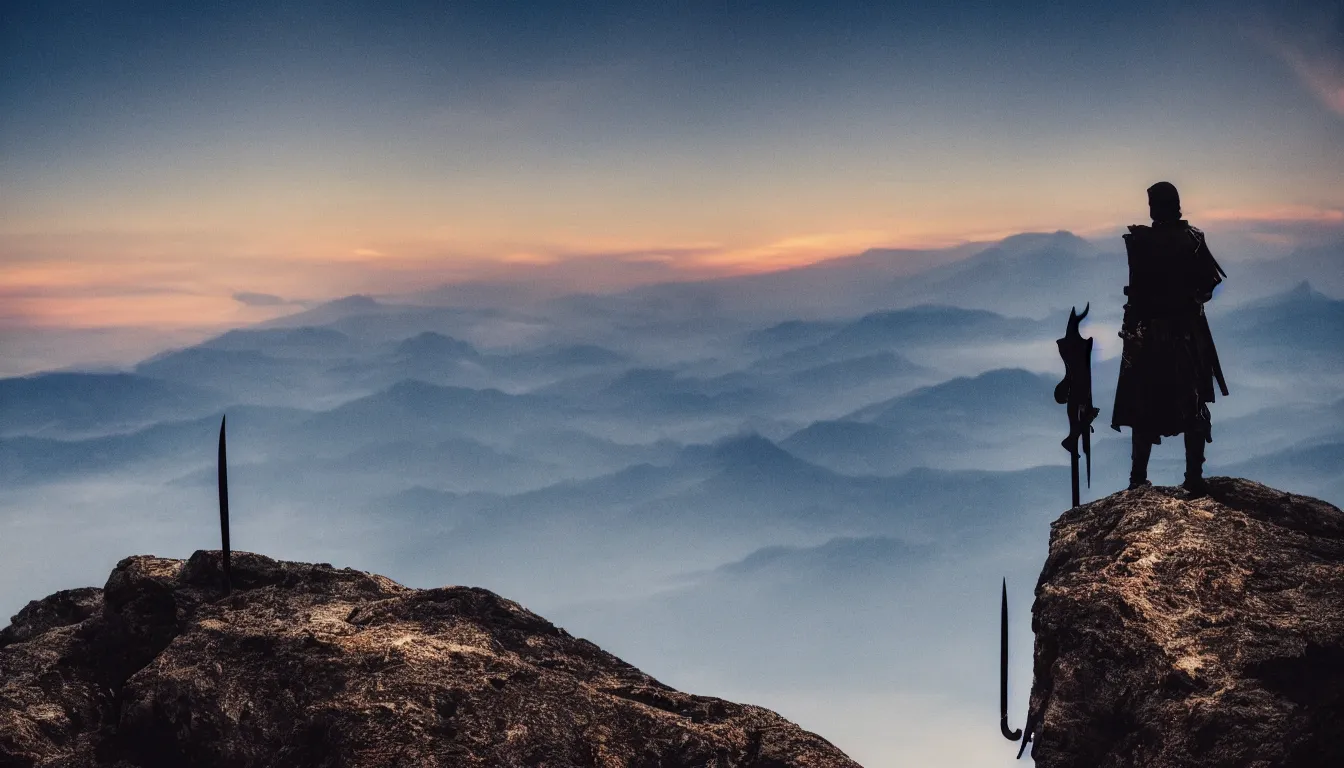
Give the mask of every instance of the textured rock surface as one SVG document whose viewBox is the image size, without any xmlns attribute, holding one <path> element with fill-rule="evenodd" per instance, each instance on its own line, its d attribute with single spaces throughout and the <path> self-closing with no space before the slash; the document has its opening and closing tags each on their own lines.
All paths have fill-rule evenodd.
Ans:
<svg viewBox="0 0 1344 768">
<path fill-rule="evenodd" d="M 1049 555 L 1037 586 L 1033 625 L 1036 635 L 1034 682 L 1030 706 L 1036 727 L 1035 762 L 1040 768 L 1344 766 L 1344 512 L 1319 500 L 1287 494 L 1246 480 L 1213 477 L 1209 498 L 1188 500 L 1179 488 L 1155 488 L 1122 492 L 1065 513 L 1053 524 Z"/>
<path fill-rule="evenodd" d="M 826 767 L 856 766 L 831 744 L 764 709 L 678 692 L 515 604 L 483 589 L 455 587 L 415 591 L 377 575 L 235 553 L 233 595 L 222 597 L 218 552 L 198 552 L 188 561 L 139 556 L 119 562 L 103 590 L 70 590 L 29 604 L 0 635 L 0 766 L 491 766 Z"/>
</svg>

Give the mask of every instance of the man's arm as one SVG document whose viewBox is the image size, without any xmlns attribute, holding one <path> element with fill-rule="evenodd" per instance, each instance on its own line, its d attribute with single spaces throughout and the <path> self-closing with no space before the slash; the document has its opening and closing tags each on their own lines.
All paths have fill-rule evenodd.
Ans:
<svg viewBox="0 0 1344 768">
<path fill-rule="evenodd" d="M 1195 289 L 1196 297 L 1201 304 L 1211 300 L 1213 292 L 1217 285 L 1221 283 L 1226 274 L 1213 256 L 1208 246 L 1204 233 L 1198 229 L 1191 226 L 1190 231 L 1195 243 L 1195 260 L 1198 267 Z"/>
</svg>

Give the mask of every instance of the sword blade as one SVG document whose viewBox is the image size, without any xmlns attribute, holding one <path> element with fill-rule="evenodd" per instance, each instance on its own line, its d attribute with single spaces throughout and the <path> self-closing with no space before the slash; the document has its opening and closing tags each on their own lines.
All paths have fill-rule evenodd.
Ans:
<svg viewBox="0 0 1344 768">
<path fill-rule="evenodd" d="M 1008 725 L 1008 659 L 1009 655 L 1008 636 L 1008 613 L 1006 589 L 1006 577 L 1002 586 L 1001 611 L 1001 664 L 1000 687 L 1001 733 L 1007 740 L 1016 741 L 1021 735 L 1021 730 L 1011 730 Z"/>
<path fill-rule="evenodd" d="M 221 536 L 222 564 L 224 576 L 225 595 L 231 593 L 229 515 L 227 478 L 226 435 L 226 417 L 222 417 L 219 436 L 217 464 L 217 475 Z"/>
<path fill-rule="evenodd" d="M 1071 453 L 1070 460 L 1072 507 L 1076 507 L 1080 506 L 1079 458 L 1079 455 L 1077 451 Z"/>
</svg>

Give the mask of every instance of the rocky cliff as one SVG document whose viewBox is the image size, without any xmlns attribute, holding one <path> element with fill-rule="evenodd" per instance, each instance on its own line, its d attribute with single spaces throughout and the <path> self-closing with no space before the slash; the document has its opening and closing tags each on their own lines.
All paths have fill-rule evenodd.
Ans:
<svg viewBox="0 0 1344 768">
<path fill-rule="evenodd" d="M 466 766 L 851 767 L 857 765 L 823 739 L 762 708 L 681 693 L 512 602 L 483 589 L 458 587 L 418 590 L 363 572 L 234 553 L 232 595 L 222 595 L 218 552 L 198 552 L 187 561 L 141 556 L 119 562 L 103 589 L 72 589 L 29 604 L 0 635 L 0 766 Z"/>
<path fill-rule="evenodd" d="M 1281 492 L 1243 479 L 1212 478 L 1209 497 L 1191 500 L 1178 488 L 1151 488 L 1123 492 L 1066 512 L 1053 524 L 1048 558 L 1037 586 L 1033 620 L 1036 642 L 1030 721 L 1035 723 L 1034 759 L 1039 768 L 1170 768 L 1344 766 L 1344 512 L 1322 501 Z"/>
</svg>

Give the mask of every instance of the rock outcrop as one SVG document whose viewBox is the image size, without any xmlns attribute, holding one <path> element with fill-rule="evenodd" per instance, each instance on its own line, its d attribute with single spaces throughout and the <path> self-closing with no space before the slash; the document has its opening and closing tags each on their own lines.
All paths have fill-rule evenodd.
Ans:
<svg viewBox="0 0 1344 768">
<path fill-rule="evenodd" d="M 0 635 L 0 766 L 296 766 L 579 766 L 852 767 L 858 765 L 829 743 L 765 709 L 676 691 L 516 604 L 483 589 L 459 587 L 415 590 L 370 573 L 234 553 L 232 595 L 223 596 L 218 552 L 198 552 L 186 561 L 137 555 L 119 562 L 103 589 L 70 590 L 29 604 Z"/>
<path fill-rule="evenodd" d="M 1150 488 L 1123 492 L 1068 511 L 1052 525 L 1049 555 L 1038 583 L 1034 608 L 1035 666 L 1029 720 L 1035 724 L 1034 758 L 1038 768 L 1195 768 L 1344 766 L 1344 512 L 1326 503 L 1234 478 L 1211 478 L 1209 497 L 1191 500 L 1178 488 Z"/>
</svg>

